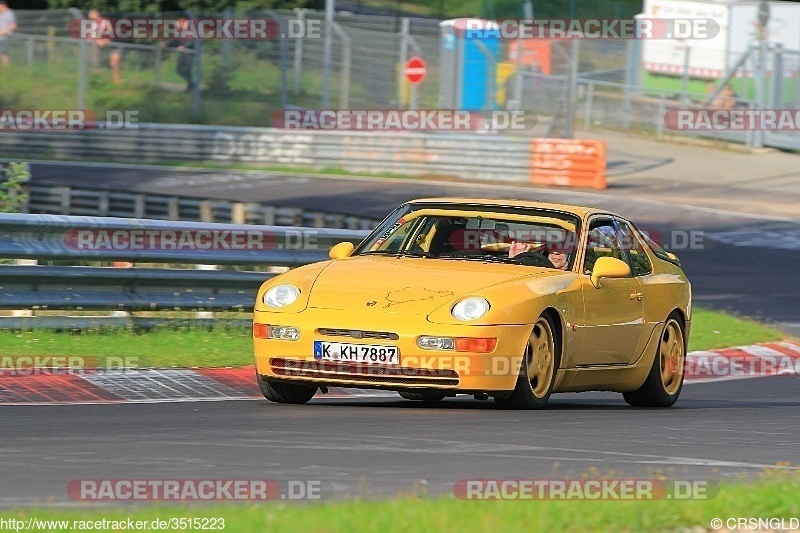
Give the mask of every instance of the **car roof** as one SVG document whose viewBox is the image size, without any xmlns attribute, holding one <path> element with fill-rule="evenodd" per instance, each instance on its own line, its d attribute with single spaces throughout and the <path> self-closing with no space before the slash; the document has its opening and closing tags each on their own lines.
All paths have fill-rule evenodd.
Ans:
<svg viewBox="0 0 800 533">
<path fill-rule="evenodd" d="M 582 218 L 595 214 L 605 214 L 622 217 L 606 210 L 589 207 L 563 203 L 546 202 L 525 200 L 509 199 L 493 199 L 477 198 L 455 197 L 433 197 L 410 200 L 408 203 L 432 203 L 451 204 L 455 206 L 459 204 L 470 205 L 495 206 L 504 207 L 525 207 L 543 209 L 548 209 L 575 214 Z"/>
</svg>

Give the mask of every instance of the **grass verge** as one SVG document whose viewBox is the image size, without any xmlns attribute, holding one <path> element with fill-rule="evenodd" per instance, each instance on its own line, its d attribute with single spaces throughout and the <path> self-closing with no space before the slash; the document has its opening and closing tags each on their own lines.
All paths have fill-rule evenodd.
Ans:
<svg viewBox="0 0 800 533">
<path fill-rule="evenodd" d="M 217 328 L 213 330 L 177 327 L 156 329 L 149 332 L 138 332 L 127 330 L 90 330 L 77 333 L 38 330 L 18 332 L 0 331 L 0 353 L 4 356 L 73 356 L 90 357 L 101 367 L 105 367 L 107 358 L 132 358 L 139 367 L 189 367 L 244 366 L 252 363 L 252 342 L 249 328 Z M 705 309 L 694 309 L 689 350 L 704 350 L 780 340 L 784 336 L 781 332 L 755 321 Z"/>
<path fill-rule="evenodd" d="M 786 527 L 800 515 L 800 505 L 796 496 L 800 491 L 800 475 L 770 472 L 755 480 L 728 482 L 718 485 L 719 492 L 710 499 L 634 501 L 630 500 L 532 501 L 463 501 L 448 497 L 428 499 L 408 495 L 385 501 L 368 501 L 352 500 L 306 505 L 295 505 L 272 502 L 255 505 L 217 505 L 205 506 L 102 508 L 71 510 L 36 509 L 6 513 L 21 521 L 33 517 L 39 520 L 122 520 L 127 519 L 151 521 L 157 519 L 210 517 L 224 518 L 225 531 L 361 532 L 422 531 L 460 532 L 466 529 L 472 532 L 516 531 L 522 529 L 534 531 L 711 531 L 720 528 L 711 526 L 712 519 L 721 519 L 724 527 L 728 518 L 739 517 L 784 518 Z"/>
<path fill-rule="evenodd" d="M 761 342 L 777 341 L 787 337 L 783 333 L 760 322 L 726 313 L 700 308 L 694 308 L 692 319 L 692 326 L 689 343 L 689 350 L 705 350 L 753 344 Z"/>
</svg>

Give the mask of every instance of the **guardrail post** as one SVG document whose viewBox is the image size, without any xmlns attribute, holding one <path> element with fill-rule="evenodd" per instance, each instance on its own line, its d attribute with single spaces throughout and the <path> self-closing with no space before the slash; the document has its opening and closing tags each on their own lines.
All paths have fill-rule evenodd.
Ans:
<svg viewBox="0 0 800 533">
<path fill-rule="evenodd" d="M 275 225 L 275 207 L 271 206 L 265 206 L 263 209 L 263 223 L 266 225 Z"/>
<path fill-rule="evenodd" d="M 68 187 L 58 187 L 54 189 L 59 193 L 59 206 L 60 214 L 66 215 L 70 215 L 71 199 L 71 189 Z"/>
<path fill-rule="evenodd" d="M 206 200 L 201 202 L 199 212 L 201 222 L 213 222 L 213 207 L 211 201 Z"/>
<path fill-rule="evenodd" d="M 180 220 L 180 214 L 179 197 L 172 197 L 168 199 L 168 216 L 167 214 L 169 220 Z"/>
<path fill-rule="evenodd" d="M 98 212 L 99 216 L 108 216 L 109 212 L 109 199 L 110 193 L 107 191 L 100 191 L 98 199 Z"/>
<path fill-rule="evenodd" d="M 246 224 L 246 205 L 243 203 L 233 203 L 231 206 L 231 222 L 237 224 Z"/>
<path fill-rule="evenodd" d="M 328 227 L 340 228 L 344 228 L 344 215 L 333 214 L 326 217 L 329 222 Z"/>
<path fill-rule="evenodd" d="M 144 218 L 146 210 L 146 195 L 142 194 L 137 194 L 134 198 L 134 218 Z"/>
</svg>

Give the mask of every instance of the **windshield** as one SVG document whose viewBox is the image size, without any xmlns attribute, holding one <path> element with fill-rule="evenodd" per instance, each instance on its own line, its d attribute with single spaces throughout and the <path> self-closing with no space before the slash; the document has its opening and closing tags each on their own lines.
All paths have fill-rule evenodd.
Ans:
<svg viewBox="0 0 800 533">
<path fill-rule="evenodd" d="M 573 215 L 552 210 L 493 206 L 433 204 L 407 204 L 395 211 L 354 251 L 354 255 L 384 255 L 422 257 L 430 259 L 498 262 L 567 270 L 571 269 L 575 254 L 579 219 Z"/>
</svg>

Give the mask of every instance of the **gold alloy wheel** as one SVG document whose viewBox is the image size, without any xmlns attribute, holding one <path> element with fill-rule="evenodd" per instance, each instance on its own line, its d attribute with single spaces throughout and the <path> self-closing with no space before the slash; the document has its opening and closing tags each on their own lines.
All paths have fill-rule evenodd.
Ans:
<svg viewBox="0 0 800 533">
<path fill-rule="evenodd" d="M 538 398 L 543 398 L 548 392 L 553 379 L 555 352 L 553 334 L 549 321 L 544 317 L 540 317 L 535 324 L 529 340 L 529 349 L 526 356 L 526 365 L 527 377 L 534 395 Z"/>
<path fill-rule="evenodd" d="M 683 332 L 678 322 L 674 319 L 670 319 L 665 326 L 661 341 L 659 350 L 661 374 L 661 379 L 664 389 L 668 394 L 673 395 L 677 392 L 681 385 L 684 373 L 685 347 Z"/>
</svg>

